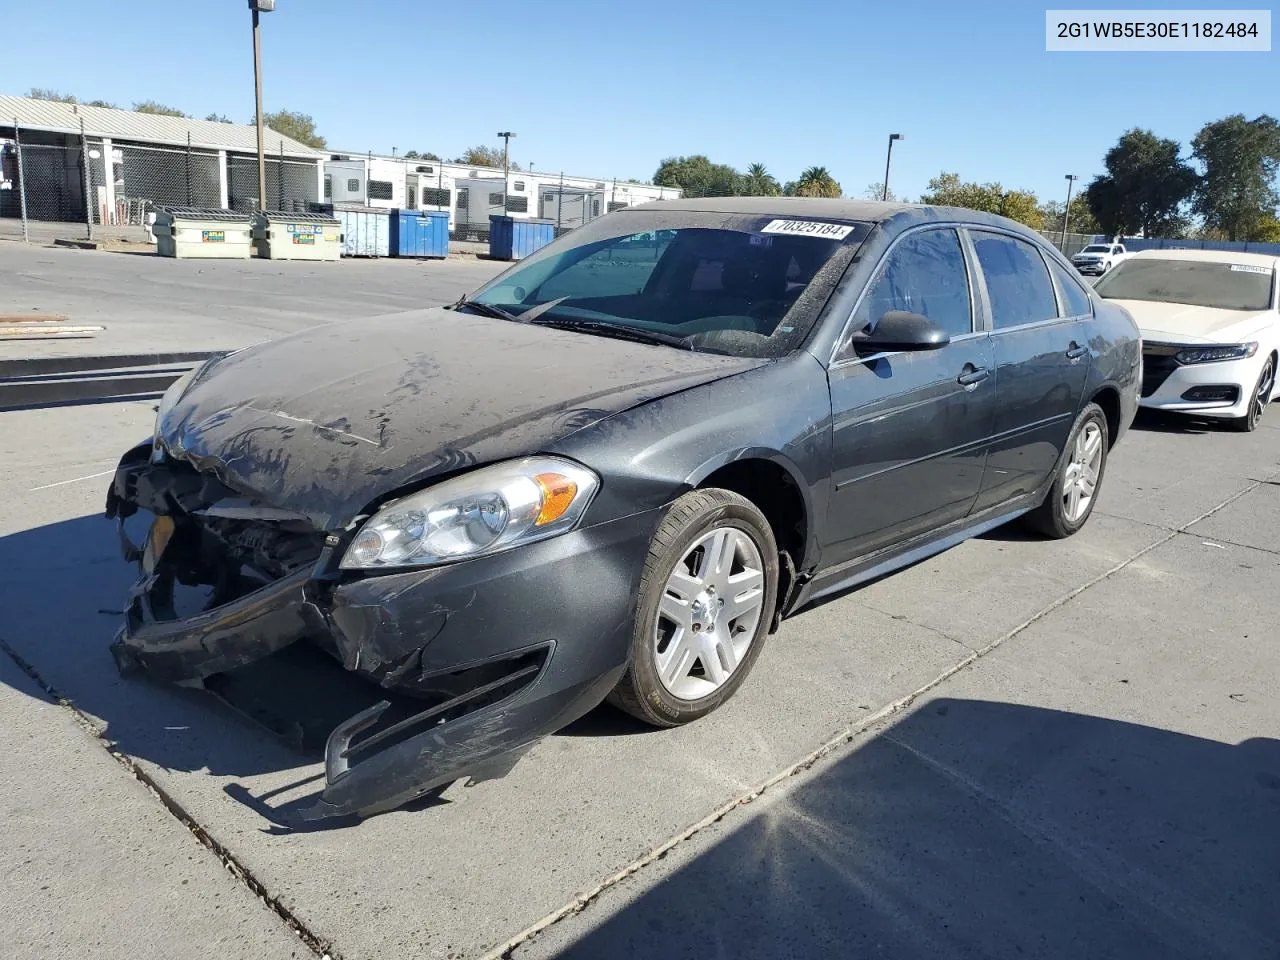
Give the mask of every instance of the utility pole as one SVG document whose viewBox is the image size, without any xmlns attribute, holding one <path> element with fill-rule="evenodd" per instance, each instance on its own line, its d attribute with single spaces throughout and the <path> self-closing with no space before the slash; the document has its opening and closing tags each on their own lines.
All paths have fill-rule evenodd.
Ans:
<svg viewBox="0 0 1280 960">
<path fill-rule="evenodd" d="M 1068 227 L 1073 184 L 1079 177 L 1068 173 L 1065 178 L 1068 182 L 1068 186 L 1066 206 L 1064 210 L 1064 219 L 1060 246 L 1065 254 L 1065 248 L 1068 231 Z"/>
<path fill-rule="evenodd" d="M 897 133 L 892 133 L 889 136 L 886 160 L 886 167 L 882 189 L 882 201 L 887 201 L 889 189 L 889 185 L 890 167 L 893 145 L 895 141 L 905 139 L 904 135 Z"/>
<path fill-rule="evenodd" d="M 252 13 L 252 20 L 256 114 L 258 161 L 259 209 L 265 209 L 266 199 L 265 150 L 264 137 L 264 123 L 261 70 L 260 13 L 275 11 L 275 0 L 247 0 Z"/>
<path fill-rule="evenodd" d="M 509 140 L 517 135 L 513 132 L 507 131 L 497 132 L 497 136 L 503 139 L 504 143 L 503 165 L 504 171 L 503 198 L 503 216 L 508 215 L 508 193 L 509 171 Z"/>
</svg>

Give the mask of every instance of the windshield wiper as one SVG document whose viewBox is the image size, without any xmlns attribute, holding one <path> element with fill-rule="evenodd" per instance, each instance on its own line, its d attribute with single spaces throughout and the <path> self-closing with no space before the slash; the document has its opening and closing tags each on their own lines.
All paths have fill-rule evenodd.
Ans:
<svg viewBox="0 0 1280 960">
<path fill-rule="evenodd" d="M 464 307 L 486 316 L 493 318 L 517 322 L 522 322 L 517 316 L 497 306 L 470 299 L 463 297 L 450 306 L 453 310 L 457 310 Z"/>
<path fill-rule="evenodd" d="M 527 322 L 538 325 L 637 342 L 671 346 L 692 351 L 697 350 L 687 338 L 673 335 L 631 327 L 626 325 L 597 320 L 565 317 L 540 317 Z"/>
</svg>

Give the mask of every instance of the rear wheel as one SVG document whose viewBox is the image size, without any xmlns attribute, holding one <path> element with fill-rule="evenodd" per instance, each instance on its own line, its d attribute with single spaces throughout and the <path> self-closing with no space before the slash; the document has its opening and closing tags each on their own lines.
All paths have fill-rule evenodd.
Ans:
<svg viewBox="0 0 1280 960">
<path fill-rule="evenodd" d="M 1027 525 L 1048 537 L 1064 538 L 1075 533 L 1084 526 L 1092 512 L 1104 475 L 1109 445 L 1109 429 L 1105 414 L 1097 404 L 1091 402 L 1081 411 L 1071 431 L 1051 489 L 1043 503 L 1024 517 Z"/>
<path fill-rule="evenodd" d="M 1230 421 L 1234 429 L 1244 432 L 1250 432 L 1256 429 L 1270 400 L 1275 384 L 1275 362 L 1272 357 L 1268 357 L 1252 394 L 1246 414 L 1242 417 Z"/>
<path fill-rule="evenodd" d="M 752 502 L 729 490 L 709 489 L 690 492 L 674 502 L 653 537 L 640 585 L 630 667 L 608 699 L 616 706 L 653 726 L 674 727 L 707 715 L 735 693 L 746 678 L 761 651 L 773 617 L 779 573 L 777 545 L 768 522 Z"/>
</svg>

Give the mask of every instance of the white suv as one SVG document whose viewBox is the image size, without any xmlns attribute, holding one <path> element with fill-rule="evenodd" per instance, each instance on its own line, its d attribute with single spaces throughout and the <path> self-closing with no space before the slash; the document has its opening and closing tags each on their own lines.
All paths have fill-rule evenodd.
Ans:
<svg viewBox="0 0 1280 960">
<path fill-rule="evenodd" d="M 1094 274 L 1101 275 L 1105 273 L 1122 260 L 1127 255 L 1123 244 L 1090 244 L 1077 253 L 1072 258 L 1072 263 L 1081 274 Z"/>
</svg>

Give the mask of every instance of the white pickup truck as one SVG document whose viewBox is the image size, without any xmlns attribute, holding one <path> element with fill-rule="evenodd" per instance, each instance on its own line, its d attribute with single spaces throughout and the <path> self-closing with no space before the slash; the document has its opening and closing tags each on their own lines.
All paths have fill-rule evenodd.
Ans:
<svg viewBox="0 0 1280 960">
<path fill-rule="evenodd" d="M 1086 246 L 1072 257 L 1072 263 L 1081 274 L 1104 274 L 1128 255 L 1123 245 L 1115 242 L 1110 244 L 1091 244 Z"/>
</svg>

